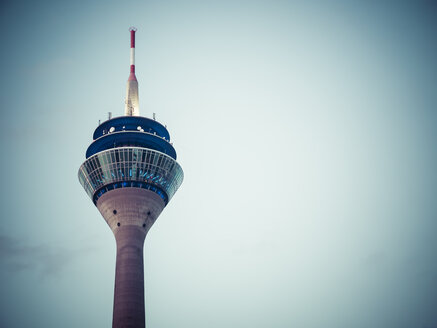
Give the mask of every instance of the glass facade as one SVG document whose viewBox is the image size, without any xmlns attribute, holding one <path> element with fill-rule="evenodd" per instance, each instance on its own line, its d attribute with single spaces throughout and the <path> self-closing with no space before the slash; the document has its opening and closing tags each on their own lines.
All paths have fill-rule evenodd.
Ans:
<svg viewBox="0 0 437 328">
<path fill-rule="evenodd" d="M 95 202 L 100 195 L 111 189 L 122 187 L 137 187 L 152 190 L 162 197 L 166 203 L 171 199 L 183 181 L 183 172 L 181 167 L 174 159 L 167 155 L 157 151 L 149 149 L 134 147 L 121 147 L 100 152 L 87 159 L 81 166 L 78 173 L 80 182 L 89 196 Z"/>
</svg>

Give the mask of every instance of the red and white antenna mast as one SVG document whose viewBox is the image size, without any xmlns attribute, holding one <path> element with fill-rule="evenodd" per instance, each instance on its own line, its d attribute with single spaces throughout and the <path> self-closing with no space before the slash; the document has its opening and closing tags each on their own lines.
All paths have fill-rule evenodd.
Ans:
<svg viewBox="0 0 437 328">
<path fill-rule="evenodd" d="M 130 74 L 127 83 L 127 88 L 125 104 L 125 116 L 139 116 L 139 104 L 138 87 L 138 83 L 135 74 L 135 32 L 138 30 L 134 27 L 129 28 L 131 41 L 130 54 Z"/>
</svg>

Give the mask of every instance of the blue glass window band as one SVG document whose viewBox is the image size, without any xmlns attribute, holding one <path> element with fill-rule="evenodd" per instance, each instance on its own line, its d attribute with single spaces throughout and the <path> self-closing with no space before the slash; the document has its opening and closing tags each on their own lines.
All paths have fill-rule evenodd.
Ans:
<svg viewBox="0 0 437 328">
<path fill-rule="evenodd" d="M 124 182 L 114 183 L 106 185 L 98 190 L 94 193 L 93 200 L 94 204 L 96 204 L 98 200 L 101 196 L 107 192 L 115 189 L 124 188 L 139 188 L 149 190 L 155 193 L 161 197 L 167 206 L 168 201 L 168 197 L 166 193 L 161 189 L 154 185 L 140 181 L 126 181 Z"/>
</svg>

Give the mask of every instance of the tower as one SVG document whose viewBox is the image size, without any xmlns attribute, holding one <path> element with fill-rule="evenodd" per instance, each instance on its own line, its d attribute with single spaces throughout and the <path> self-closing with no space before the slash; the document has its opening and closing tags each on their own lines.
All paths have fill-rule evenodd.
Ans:
<svg viewBox="0 0 437 328">
<path fill-rule="evenodd" d="M 128 81 L 124 116 L 110 118 L 95 129 L 93 136 L 93 141 L 86 151 L 86 161 L 80 166 L 78 174 L 79 181 L 98 209 L 114 234 L 117 247 L 113 315 L 113 327 L 145 327 L 143 245 L 148 231 L 182 183 L 184 173 L 176 160 L 176 152 L 170 141 L 170 136 L 165 126 L 152 119 L 139 116 L 138 83 L 135 74 L 135 28 L 130 28 L 131 43 L 130 72 Z"/>
</svg>

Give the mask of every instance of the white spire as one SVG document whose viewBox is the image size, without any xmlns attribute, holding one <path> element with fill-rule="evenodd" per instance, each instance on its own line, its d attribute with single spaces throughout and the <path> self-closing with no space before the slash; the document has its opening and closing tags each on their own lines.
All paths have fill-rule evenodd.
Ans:
<svg viewBox="0 0 437 328">
<path fill-rule="evenodd" d="M 125 105 L 125 116 L 139 116 L 139 103 L 138 86 L 138 82 L 135 75 L 135 33 L 137 29 L 134 26 L 129 29 L 131 36 L 131 40 L 130 63 L 130 74 L 127 83 L 127 87 Z"/>
</svg>

